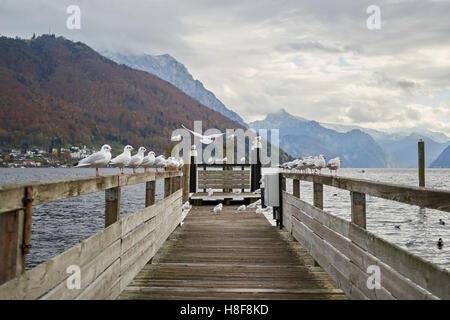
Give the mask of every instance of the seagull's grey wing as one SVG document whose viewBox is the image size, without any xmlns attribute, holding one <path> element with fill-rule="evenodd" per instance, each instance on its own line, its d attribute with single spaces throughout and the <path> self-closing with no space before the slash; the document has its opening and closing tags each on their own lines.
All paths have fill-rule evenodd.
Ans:
<svg viewBox="0 0 450 320">
<path fill-rule="evenodd" d="M 124 153 L 123 153 L 119 155 L 110 161 L 112 162 L 110 163 L 125 163 L 123 162 L 127 161 L 127 155 Z"/>
<path fill-rule="evenodd" d="M 105 161 L 106 153 L 102 152 L 97 152 L 83 159 L 79 162 L 78 166 L 88 166 L 96 164 L 96 163 Z"/>
</svg>

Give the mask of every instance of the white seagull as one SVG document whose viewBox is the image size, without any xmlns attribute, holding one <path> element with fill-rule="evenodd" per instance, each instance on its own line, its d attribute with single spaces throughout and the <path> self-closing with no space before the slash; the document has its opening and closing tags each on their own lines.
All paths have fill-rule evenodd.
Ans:
<svg viewBox="0 0 450 320">
<path fill-rule="evenodd" d="M 111 148 L 110 146 L 106 144 L 107 145 L 103 145 L 100 151 L 96 152 L 89 156 L 83 159 L 76 164 L 75 167 L 95 167 L 96 169 L 96 176 L 99 177 L 99 167 L 103 167 L 107 165 L 111 159 Z"/>
<path fill-rule="evenodd" d="M 340 167 L 340 158 L 338 157 L 331 159 L 328 162 L 327 166 L 331 173 L 333 172 L 331 171 L 335 171 L 337 176 L 337 171 Z"/>
<path fill-rule="evenodd" d="M 111 164 L 116 167 L 120 168 L 120 173 L 123 174 L 124 174 L 123 168 L 127 166 L 129 163 L 131 159 L 131 151 L 135 149 L 130 145 L 128 145 L 124 147 L 124 152 L 119 155 L 110 161 L 110 165 Z"/>
<path fill-rule="evenodd" d="M 159 156 L 155 158 L 154 166 L 157 168 L 165 168 L 166 166 L 166 160 L 164 156 L 162 155 Z"/>
<path fill-rule="evenodd" d="M 148 168 L 153 166 L 155 162 L 155 153 L 152 151 L 150 151 L 147 156 L 144 157 L 142 162 L 141 165 L 144 169 L 144 173 L 145 171 L 146 173 Z"/>
<path fill-rule="evenodd" d="M 146 153 L 146 148 L 144 147 L 140 147 L 137 154 L 131 157 L 130 161 L 128 165 L 129 167 L 133 168 L 133 173 L 136 173 L 136 168 L 140 166 L 142 164 L 144 157 L 145 151 Z"/>
<path fill-rule="evenodd" d="M 221 212 L 223 207 L 222 203 L 220 203 L 214 207 L 213 210 L 214 213 L 219 213 Z"/>
<path fill-rule="evenodd" d="M 192 205 L 190 205 L 189 201 L 188 201 L 184 203 L 182 207 L 183 210 L 186 211 L 190 210 L 192 207 Z"/>
<path fill-rule="evenodd" d="M 207 135 L 203 135 L 188 129 L 183 125 L 182 126 L 183 128 L 187 130 L 195 136 L 199 138 L 200 138 L 200 142 L 204 144 L 209 144 L 213 142 L 213 139 L 215 139 L 221 136 L 225 135 L 225 133 L 215 134 Z"/>
<path fill-rule="evenodd" d="M 246 206 L 244 205 L 242 205 L 238 207 L 237 210 L 238 211 L 245 211 L 246 210 Z"/>
</svg>

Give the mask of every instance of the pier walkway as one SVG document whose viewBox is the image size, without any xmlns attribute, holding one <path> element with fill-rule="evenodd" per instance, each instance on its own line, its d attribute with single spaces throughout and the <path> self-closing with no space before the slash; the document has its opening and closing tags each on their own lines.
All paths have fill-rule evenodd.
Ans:
<svg viewBox="0 0 450 320">
<path fill-rule="evenodd" d="M 385 183 L 359 179 L 285 171 L 265 175 L 264 191 L 257 192 L 261 174 L 257 164 L 247 170 L 242 165 L 240 170 L 204 166 L 199 170 L 186 164 L 183 169 L 155 172 L 0 185 L 0 300 L 21 299 L 296 299 L 450 299 L 450 272 L 376 235 L 367 229 L 366 216 L 378 212 L 367 212 L 366 195 L 424 208 L 450 212 L 450 191 Z M 26 257 L 33 248 L 31 241 L 33 206 L 97 192 L 104 196 L 105 228 L 71 248 L 31 269 L 26 270 Z M 324 187 L 349 191 L 350 220 L 343 219 L 324 209 Z M 141 184 L 143 209 L 122 218 L 120 214 L 122 187 Z M 261 214 L 257 214 L 255 208 L 242 212 L 236 210 L 238 204 L 255 202 L 260 197 L 262 203 L 273 207 L 274 226 Z M 313 192 L 312 205 L 300 197 L 300 189 L 304 183 L 311 183 Z M 157 180 L 164 184 L 163 198 L 155 199 Z M 211 207 L 214 202 L 223 202 L 223 211 L 214 215 Z M 194 204 L 190 211 L 182 210 L 187 200 Z M 292 180 L 292 192 L 286 192 L 286 182 Z M 210 188 L 215 189 L 214 196 L 203 193 Z M 234 194 L 235 189 L 241 190 L 241 194 Z"/>
<path fill-rule="evenodd" d="M 330 278 L 322 268 L 313 265 L 313 259 L 287 232 L 274 228 L 262 214 L 255 214 L 255 209 L 237 213 L 236 206 L 224 206 L 223 211 L 217 214 L 212 213 L 212 206 L 194 206 L 189 213 L 184 224 L 171 235 L 156 255 L 137 275 L 121 294 L 118 299 L 271 299 L 346 299 L 345 295 Z"/>
</svg>

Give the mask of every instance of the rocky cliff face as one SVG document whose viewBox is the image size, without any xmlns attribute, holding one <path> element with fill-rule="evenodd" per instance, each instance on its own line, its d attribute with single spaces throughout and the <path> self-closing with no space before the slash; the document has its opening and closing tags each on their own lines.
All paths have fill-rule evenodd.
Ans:
<svg viewBox="0 0 450 320">
<path fill-rule="evenodd" d="M 139 55 L 123 54 L 107 52 L 103 52 L 103 55 L 120 64 L 126 65 L 132 68 L 148 72 L 155 75 L 164 80 L 174 85 L 185 93 L 198 101 L 202 104 L 245 126 L 247 126 L 240 116 L 228 108 L 210 91 L 206 89 L 200 81 L 194 79 L 185 66 L 168 54 L 160 55 Z"/>
</svg>

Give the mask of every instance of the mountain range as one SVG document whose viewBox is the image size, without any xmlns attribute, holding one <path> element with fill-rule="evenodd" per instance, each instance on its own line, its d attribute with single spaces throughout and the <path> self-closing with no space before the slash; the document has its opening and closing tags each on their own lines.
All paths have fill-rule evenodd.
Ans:
<svg viewBox="0 0 450 320">
<path fill-rule="evenodd" d="M 199 80 L 195 80 L 184 65 L 168 54 L 158 55 L 152 55 L 146 54 L 138 55 L 118 53 L 114 53 L 107 51 L 100 51 L 104 56 L 120 64 L 126 65 L 134 69 L 145 71 L 155 75 L 164 80 L 174 85 L 188 95 L 197 100 L 202 104 L 222 114 L 232 120 L 238 122 L 243 126 L 247 126 L 243 119 L 236 113 L 225 106 L 211 91 L 207 90 Z"/>
<path fill-rule="evenodd" d="M 327 160 L 337 156 L 341 156 L 341 165 L 344 167 L 388 167 L 392 166 L 389 155 L 385 153 L 369 134 L 356 129 L 343 133 L 330 129 L 324 127 L 316 121 L 309 121 L 305 119 L 291 115 L 282 108 L 280 111 L 267 115 L 265 119 L 260 121 L 256 121 L 249 124 L 250 128 L 259 129 L 265 128 L 270 129 L 279 129 L 280 143 L 280 147 L 294 157 L 303 157 L 313 155 L 323 154 Z"/>
<path fill-rule="evenodd" d="M 450 168 L 450 146 L 448 146 L 431 164 L 430 167 L 433 168 Z"/>
<path fill-rule="evenodd" d="M 388 133 L 361 127 L 317 122 L 289 114 L 284 110 L 268 114 L 264 120 L 246 124 L 240 116 L 228 108 L 187 71 L 186 67 L 169 55 L 128 55 L 104 52 L 110 59 L 101 55 L 83 43 L 70 41 L 62 37 L 46 35 L 30 40 L 0 37 L 0 109 L 2 113 L 0 120 L 0 146 L 16 146 L 25 142 L 30 145 L 47 146 L 55 137 L 64 143 L 97 145 L 106 142 L 116 146 L 127 144 L 144 145 L 161 153 L 172 145 L 167 137 L 182 124 L 191 128 L 193 120 L 202 120 L 205 127 L 222 129 L 229 128 L 280 129 L 280 147 L 294 157 L 323 154 L 328 158 L 340 155 L 344 167 L 417 167 L 417 140 L 425 140 L 426 166 L 442 166 L 442 161 L 433 162 L 450 143 L 446 135 L 432 131 Z M 282 158 L 287 160 L 287 155 L 281 150 Z"/>
<path fill-rule="evenodd" d="M 408 168 L 417 167 L 417 143 L 421 138 L 425 143 L 425 151 L 426 155 L 425 160 L 425 165 L 428 167 L 441 153 L 450 143 L 450 138 L 444 134 L 439 132 L 435 132 L 418 128 L 406 129 L 393 133 L 388 133 L 377 130 L 365 128 L 359 126 L 355 126 L 321 123 L 324 127 L 336 130 L 339 132 L 346 132 L 351 130 L 358 129 L 371 135 L 384 151 L 391 156 L 392 165 L 396 167 L 403 167 Z"/>
<path fill-rule="evenodd" d="M 26 143 L 30 145 L 48 146 L 51 140 L 57 138 L 68 144 L 79 144 L 98 145 L 109 142 L 117 153 L 126 144 L 137 146 L 143 145 L 159 153 L 166 151 L 172 144 L 169 138 L 173 130 L 179 128 L 181 124 L 191 128 L 194 120 L 202 120 L 204 128 L 217 128 L 221 130 L 228 128 L 245 128 L 242 124 L 231 120 L 223 115 L 203 105 L 171 84 L 152 74 L 118 64 L 104 57 L 83 43 L 70 41 L 64 38 L 51 35 L 44 35 L 30 41 L 4 37 L 0 39 L 0 145 L 14 147 Z"/>
</svg>

